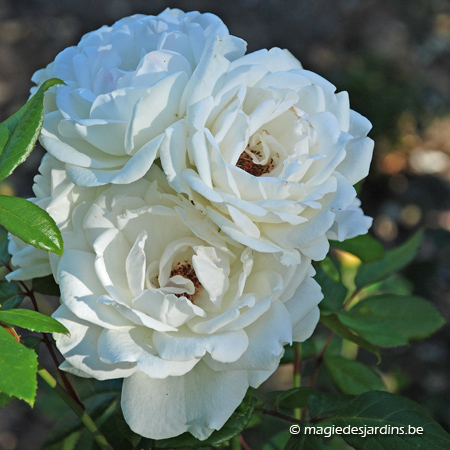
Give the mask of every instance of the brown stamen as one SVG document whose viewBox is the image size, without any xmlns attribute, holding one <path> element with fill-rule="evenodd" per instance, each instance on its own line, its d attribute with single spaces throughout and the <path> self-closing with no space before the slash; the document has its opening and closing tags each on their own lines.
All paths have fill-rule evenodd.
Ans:
<svg viewBox="0 0 450 450">
<path fill-rule="evenodd" d="M 193 303 L 193 298 L 196 294 L 201 285 L 200 281 L 199 281 L 194 269 L 190 263 L 186 262 L 184 263 L 177 263 L 172 270 L 170 274 L 170 278 L 176 275 L 179 275 L 192 281 L 194 285 L 195 290 L 194 294 L 186 294 L 188 293 L 180 294 L 174 294 L 178 297 L 184 296 Z"/>
<path fill-rule="evenodd" d="M 270 172 L 274 167 L 272 157 L 265 165 L 261 164 L 255 163 L 250 153 L 246 151 L 242 152 L 236 164 L 236 166 L 249 173 L 257 177 Z M 256 151 L 251 152 L 258 156 L 261 156 L 260 152 Z"/>
</svg>

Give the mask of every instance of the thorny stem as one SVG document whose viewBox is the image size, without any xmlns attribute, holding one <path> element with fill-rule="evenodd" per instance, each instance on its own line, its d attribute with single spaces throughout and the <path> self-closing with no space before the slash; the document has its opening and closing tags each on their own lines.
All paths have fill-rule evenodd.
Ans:
<svg viewBox="0 0 450 450">
<path fill-rule="evenodd" d="M 47 384 L 54 389 L 57 394 L 63 399 L 79 418 L 85 427 L 90 431 L 101 450 L 114 450 L 112 446 L 108 442 L 103 434 L 102 434 L 93 420 L 89 415 L 82 405 L 81 405 L 70 396 L 63 387 L 59 385 L 53 376 L 43 367 L 39 366 L 38 369 L 38 373 Z"/>
</svg>

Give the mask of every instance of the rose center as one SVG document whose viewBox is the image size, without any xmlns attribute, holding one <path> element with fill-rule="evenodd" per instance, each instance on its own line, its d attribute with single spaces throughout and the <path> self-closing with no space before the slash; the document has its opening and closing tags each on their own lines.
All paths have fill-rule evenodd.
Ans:
<svg viewBox="0 0 450 450">
<path fill-rule="evenodd" d="M 192 294 L 186 294 L 188 293 L 180 294 L 174 294 L 178 297 L 184 296 L 193 303 L 193 299 L 201 286 L 201 284 L 197 276 L 193 267 L 189 262 L 185 261 L 184 263 L 177 263 L 172 269 L 170 276 L 171 277 L 178 275 L 190 280 L 194 284 L 195 292 Z"/>
<path fill-rule="evenodd" d="M 256 150 L 252 150 L 248 148 L 243 152 L 241 154 L 236 164 L 236 166 L 249 173 L 257 177 L 261 176 L 272 171 L 274 167 L 274 163 L 273 158 L 269 158 L 268 162 L 264 164 L 257 162 L 262 159 L 262 155 L 260 151 Z M 256 158 L 253 156 L 255 154 Z"/>
</svg>

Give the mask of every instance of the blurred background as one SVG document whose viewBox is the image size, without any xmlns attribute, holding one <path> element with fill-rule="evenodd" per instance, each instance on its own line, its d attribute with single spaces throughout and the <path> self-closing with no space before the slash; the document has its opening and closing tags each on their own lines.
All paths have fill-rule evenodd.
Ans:
<svg viewBox="0 0 450 450">
<path fill-rule="evenodd" d="M 348 90 L 352 108 L 369 118 L 373 125 L 372 137 L 376 144 L 371 173 L 361 188 L 360 195 L 365 213 L 375 218 L 371 232 L 389 249 L 403 242 L 421 227 L 427 228 L 425 242 L 419 257 L 404 273 L 400 281 L 416 294 L 424 296 L 435 304 L 446 319 L 450 319 L 450 2 L 445 0 L 230 0 L 221 2 L 206 0 L 165 1 L 161 0 L 0 0 L 0 121 L 15 112 L 28 99 L 32 73 L 52 62 L 58 53 L 68 46 L 77 44 L 83 34 L 134 13 L 157 14 L 168 6 L 220 15 L 232 34 L 247 40 L 249 51 L 276 46 L 289 49 L 302 63 L 304 67 L 318 73 L 336 85 L 339 91 Z M 392 390 L 407 396 L 427 408 L 444 427 L 450 429 L 450 328 L 445 327 L 427 341 L 385 351 L 380 368 Z M 38 450 L 58 413 L 58 401 L 51 402 L 45 393 L 33 411 L 24 403 L 15 401 L 0 411 L 0 450 Z M 6 183 L 0 184 L 0 193 L 28 197 L 32 195 L 31 184 L 44 150 L 38 148 Z"/>
</svg>

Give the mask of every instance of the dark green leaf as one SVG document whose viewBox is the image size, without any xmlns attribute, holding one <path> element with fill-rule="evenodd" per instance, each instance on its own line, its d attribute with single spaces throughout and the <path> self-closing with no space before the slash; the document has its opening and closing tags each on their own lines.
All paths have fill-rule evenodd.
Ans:
<svg viewBox="0 0 450 450">
<path fill-rule="evenodd" d="M 429 450 L 441 450 L 450 448 L 450 435 L 423 409 L 413 401 L 390 393 L 378 391 L 373 391 L 362 394 L 350 401 L 337 412 L 334 416 L 320 423 L 320 427 L 358 427 L 361 432 L 367 431 L 364 437 L 360 432 L 351 434 L 342 433 L 342 438 L 355 449 L 374 450 L 392 449 L 399 450 L 420 449 Z M 417 433 L 413 434 L 409 427 L 422 428 L 422 434 Z M 393 427 L 398 427 L 399 433 L 392 432 Z"/>
<path fill-rule="evenodd" d="M 356 395 L 373 390 L 385 390 L 384 384 L 378 374 L 359 361 L 349 360 L 339 356 L 325 356 L 325 364 L 333 381 L 340 391 L 346 394 Z"/>
<path fill-rule="evenodd" d="M 114 446 L 118 448 L 131 448 L 130 443 L 135 447 L 139 444 L 142 438 L 141 436 L 133 432 L 129 427 L 124 418 L 119 402 L 118 401 L 114 412 L 102 426 L 101 431 L 109 442 L 114 443 Z"/>
<path fill-rule="evenodd" d="M 305 434 L 304 430 L 304 426 L 302 424 L 302 431 L 296 435 L 292 435 L 287 444 L 284 450 L 320 450 L 324 448 L 321 436 L 317 436 L 313 434 Z"/>
<path fill-rule="evenodd" d="M 29 335 L 31 336 L 25 336 L 21 338 L 21 341 L 26 347 L 31 349 L 37 353 L 38 353 L 40 345 L 42 341 L 39 337 Z"/>
<path fill-rule="evenodd" d="M 279 405 L 294 409 L 307 407 L 311 418 L 316 419 L 324 416 L 328 416 L 334 413 L 349 401 L 353 396 L 338 394 L 325 393 L 309 387 L 301 387 L 299 388 L 294 388 L 286 391 L 272 392 L 269 394 L 275 401 Z"/>
<path fill-rule="evenodd" d="M 27 348 L 16 340 L 7 330 L 0 326 L 0 392 L 13 396 L 26 401 L 32 406 L 35 398 L 37 386 L 36 374 L 37 370 L 37 356 L 35 352 Z"/>
<path fill-rule="evenodd" d="M 266 441 L 261 449 L 262 450 L 283 450 L 285 449 L 291 435 L 288 430 L 285 430 L 278 433 L 277 434 Z"/>
<path fill-rule="evenodd" d="M 82 399 L 85 406 L 90 416 L 96 423 L 99 426 L 109 419 L 114 412 L 118 401 L 118 395 L 116 392 L 102 393 L 86 399 Z M 70 414 L 58 423 L 57 424 L 46 438 L 42 450 L 49 450 L 55 448 L 54 446 L 60 445 L 67 440 L 70 440 L 72 435 L 77 434 L 84 428 L 78 417 Z"/>
<path fill-rule="evenodd" d="M 20 304 L 25 295 L 25 294 L 18 285 L 13 282 L 4 281 L 0 281 L 0 301 L 1 309 L 6 310 L 17 308 Z"/>
<path fill-rule="evenodd" d="M 393 250 L 386 252 L 385 256 L 381 259 L 373 262 L 369 262 L 362 264 L 359 268 L 355 280 L 356 287 L 363 287 L 374 283 L 380 281 L 390 275 L 404 267 L 414 259 L 421 245 L 423 238 L 423 232 L 419 230 L 411 239 L 401 246 Z"/>
<path fill-rule="evenodd" d="M 49 79 L 41 85 L 36 94 L 16 113 L 5 121 L 0 126 L 0 180 L 4 179 L 12 173 L 17 166 L 24 162 L 34 147 L 39 136 L 43 121 L 43 105 L 44 93 L 48 88 L 57 84 L 64 84 L 60 79 Z"/>
<path fill-rule="evenodd" d="M 0 195 L 0 224 L 4 226 L 7 230 L 21 239 L 25 242 L 45 251 L 53 252 L 61 257 L 63 250 L 63 243 L 60 231 L 53 220 L 48 213 L 29 201 L 21 198 L 12 197 Z"/>
<path fill-rule="evenodd" d="M 8 233 L 6 229 L 0 226 L 0 264 L 3 260 L 5 263 L 9 261 L 11 257 L 8 251 L 9 240 L 8 237 Z"/>
<path fill-rule="evenodd" d="M 275 391 L 268 394 L 274 401 L 276 405 L 280 405 L 285 406 L 291 408 L 302 408 L 307 406 L 309 397 L 319 391 L 314 390 L 316 389 L 305 387 L 300 387 L 282 391 Z"/>
<path fill-rule="evenodd" d="M 356 256 L 364 262 L 374 261 L 383 258 L 385 253 L 382 244 L 370 235 L 368 234 L 364 234 L 342 242 L 336 241 L 330 241 L 330 245 L 336 248 L 352 254 Z"/>
<path fill-rule="evenodd" d="M 316 271 L 315 280 L 320 284 L 324 297 L 319 305 L 321 309 L 326 310 L 333 311 L 341 308 L 346 297 L 347 293 L 347 288 L 339 281 L 332 279 L 329 275 L 324 269 L 323 262 L 316 265 Z"/>
<path fill-rule="evenodd" d="M 47 295 L 60 296 L 60 290 L 58 285 L 55 281 L 52 275 L 47 276 L 33 279 L 33 291 L 41 293 Z"/>
<path fill-rule="evenodd" d="M 347 328 L 345 324 L 341 322 L 340 318 L 335 314 L 331 314 L 325 315 L 321 314 L 320 320 L 323 324 L 333 331 L 338 335 L 345 339 L 355 343 L 366 350 L 376 355 L 380 363 L 381 357 L 379 349 L 370 342 L 362 337 L 357 335 Z"/>
<path fill-rule="evenodd" d="M 244 399 L 240 405 L 221 429 L 216 431 L 206 440 L 200 441 L 195 438 L 189 433 L 185 433 L 179 436 L 169 439 L 161 440 L 157 441 L 157 448 L 162 448 L 167 449 L 171 448 L 178 449 L 189 449 L 213 446 L 218 445 L 227 441 L 242 431 L 249 421 L 253 411 L 256 400 L 253 396 L 251 388 L 249 390 Z M 140 444 L 144 447 L 145 440 Z"/>
<path fill-rule="evenodd" d="M 8 404 L 12 399 L 13 398 L 3 393 L 0 393 L 0 408 L 2 408 Z"/>
<path fill-rule="evenodd" d="M 445 320 L 431 303 L 419 297 L 398 296 L 389 294 L 385 294 L 365 299 L 358 303 L 350 311 L 342 311 L 338 313 L 340 321 L 355 331 L 365 339 L 376 345 L 387 347 L 405 345 L 411 340 L 417 340 L 427 338 L 444 324 Z"/>
<path fill-rule="evenodd" d="M 54 333 L 54 332 L 61 333 L 65 333 L 70 334 L 66 327 L 56 320 L 51 317 L 45 315 L 35 311 L 23 309 L 15 309 L 17 310 L 0 311 L 0 322 L 34 331 Z"/>
<path fill-rule="evenodd" d="M 42 446 L 42 450 L 75 450 L 76 445 L 80 439 L 81 433 L 82 432 L 78 431 L 69 435 L 69 436 L 60 441 L 55 444 L 43 447 Z"/>
</svg>

